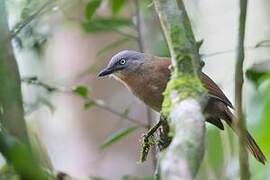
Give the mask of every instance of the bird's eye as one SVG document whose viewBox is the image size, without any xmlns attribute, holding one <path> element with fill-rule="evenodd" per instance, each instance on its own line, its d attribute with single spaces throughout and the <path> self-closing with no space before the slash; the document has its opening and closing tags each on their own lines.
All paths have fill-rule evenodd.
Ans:
<svg viewBox="0 0 270 180">
<path fill-rule="evenodd" d="M 119 62 L 120 65 L 124 65 L 126 63 L 126 59 L 121 59 Z"/>
</svg>

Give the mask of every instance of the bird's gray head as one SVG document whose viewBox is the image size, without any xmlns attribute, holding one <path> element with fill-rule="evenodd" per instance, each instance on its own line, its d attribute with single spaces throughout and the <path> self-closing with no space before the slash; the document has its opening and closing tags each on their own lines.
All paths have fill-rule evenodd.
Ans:
<svg viewBox="0 0 270 180">
<path fill-rule="evenodd" d="M 142 53 L 130 50 L 125 50 L 123 51 L 122 51 L 113 56 L 110 61 L 106 68 L 105 68 L 97 75 L 100 77 L 109 75 L 117 72 L 117 74 L 126 73 L 136 72 L 136 71 L 144 62 L 144 56 L 146 56 Z"/>
</svg>

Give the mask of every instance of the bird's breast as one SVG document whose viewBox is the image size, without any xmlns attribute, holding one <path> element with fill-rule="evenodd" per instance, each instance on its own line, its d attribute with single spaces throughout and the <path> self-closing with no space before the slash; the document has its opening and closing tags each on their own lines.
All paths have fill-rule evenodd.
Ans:
<svg viewBox="0 0 270 180">
<path fill-rule="evenodd" d="M 163 95 L 162 94 L 165 88 L 163 87 L 161 87 L 154 83 L 150 81 L 147 82 L 149 83 L 139 84 L 127 84 L 128 88 L 132 91 L 132 93 L 145 103 L 147 105 L 156 111 L 158 111 L 158 113 L 161 109 L 163 99 Z"/>
<path fill-rule="evenodd" d="M 131 74 L 123 76 L 120 78 L 122 82 L 126 85 L 131 92 L 147 105 L 153 109 L 154 110 L 158 112 L 161 110 L 163 99 L 163 93 L 165 89 L 170 76 L 170 70 L 169 72 L 168 67 L 167 65 L 163 67 L 161 66 L 147 68 L 147 70 L 141 71 L 144 73 L 136 74 Z"/>
</svg>

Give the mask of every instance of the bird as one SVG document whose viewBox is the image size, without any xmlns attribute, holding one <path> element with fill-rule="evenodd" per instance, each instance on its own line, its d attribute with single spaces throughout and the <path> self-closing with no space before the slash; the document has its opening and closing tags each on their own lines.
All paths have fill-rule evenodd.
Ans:
<svg viewBox="0 0 270 180">
<path fill-rule="evenodd" d="M 111 76 L 125 85 L 132 93 L 153 110 L 157 112 L 161 111 L 163 99 L 163 93 L 170 78 L 171 74 L 171 57 L 160 57 L 131 50 L 123 50 L 112 56 L 107 66 L 99 72 L 98 77 Z M 204 109 L 205 120 L 222 130 L 224 130 L 223 122 L 227 123 L 237 134 L 234 128 L 234 122 L 235 118 L 231 110 L 233 109 L 233 105 L 218 86 L 211 78 L 201 71 L 198 74 L 198 75 L 207 92 L 208 100 L 206 107 Z M 264 165 L 266 162 L 266 158 L 254 139 L 246 129 L 245 141 L 248 149 L 255 158 Z"/>
</svg>

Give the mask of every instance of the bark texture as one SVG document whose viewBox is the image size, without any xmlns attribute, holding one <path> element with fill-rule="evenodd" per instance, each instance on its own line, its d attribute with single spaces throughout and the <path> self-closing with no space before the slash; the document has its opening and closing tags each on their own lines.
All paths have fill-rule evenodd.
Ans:
<svg viewBox="0 0 270 180">
<path fill-rule="evenodd" d="M 170 129 L 170 133 L 173 137 L 172 141 L 168 148 L 164 151 L 159 160 L 160 164 L 160 175 L 162 179 L 193 179 L 197 173 L 204 154 L 204 145 L 205 127 L 204 118 L 202 111 L 204 104 L 205 94 L 205 90 L 198 77 L 196 72 L 200 71 L 200 57 L 199 59 L 197 44 L 192 31 L 190 22 L 188 18 L 182 1 L 170 0 L 154 0 L 155 7 L 160 19 L 163 30 L 169 47 L 172 60 L 172 66 L 173 70 L 171 78 L 164 93 L 164 99 L 162 113 L 167 116 Z"/>
</svg>

